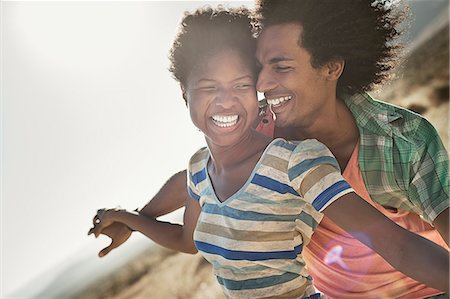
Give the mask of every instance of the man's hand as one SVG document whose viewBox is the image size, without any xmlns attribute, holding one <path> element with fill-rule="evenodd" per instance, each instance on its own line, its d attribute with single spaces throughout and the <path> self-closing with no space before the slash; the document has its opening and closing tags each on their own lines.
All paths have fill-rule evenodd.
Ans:
<svg viewBox="0 0 450 299">
<path fill-rule="evenodd" d="M 98 211 L 98 212 L 94 218 L 93 221 L 94 226 L 89 230 L 88 235 L 93 234 L 97 237 L 101 234 L 108 236 L 111 240 L 110 245 L 101 250 L 98 255 L 102 257 L 109 253 L 112 250 L 118 247 L 128 240 L 132 232 L 130 228 L 124 224 L 119 222 L 112 222 L 107 219 L 110 217 L 105 217 L 107 211 L 102 209 Z"/>
</svg>

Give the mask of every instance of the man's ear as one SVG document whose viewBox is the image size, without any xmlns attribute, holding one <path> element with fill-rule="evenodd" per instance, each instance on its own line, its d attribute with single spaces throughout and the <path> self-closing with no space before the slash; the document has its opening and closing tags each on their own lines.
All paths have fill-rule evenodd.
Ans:
<svg viewBox="0 0 450 299">
<path fill-rule="evenodd" d="M 328 62 L 324 65 L 325 75 L 328 80 L 335 81 L 339 79 L 344 69 L 345 65 L 345 63 L 343 59 L 335 59 Z"/>
<path fill-rule="evenodd" d="M 185 102 L 186 106 L 188 106 L 186 91 L 186 89 L 183 85 L 183 84 L 180 83 L 180 87 L 182 92 L 182 96 Z"/>
</svg>

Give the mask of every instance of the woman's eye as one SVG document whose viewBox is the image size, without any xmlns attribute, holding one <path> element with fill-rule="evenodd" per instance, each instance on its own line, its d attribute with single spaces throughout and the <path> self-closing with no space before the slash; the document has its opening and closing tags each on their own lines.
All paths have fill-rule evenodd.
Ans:
<svg viewBox="0 0 450 299">
<path fill-rule="evenodd" d="M 202 86 L 204 87 L 199 87 L 198 90 L 201 91 L 213 91 L 217 88 L 214 86 Z"/>
<path fill-rule="evenodd" d="M 242 84 L 238 84 L 236 85 L 236 89 L 240 89 L 240 90 L 244 89 L 248 89 L 253 87 L 253 85 L 251 84 L 244 83 Z"/>
</svg>

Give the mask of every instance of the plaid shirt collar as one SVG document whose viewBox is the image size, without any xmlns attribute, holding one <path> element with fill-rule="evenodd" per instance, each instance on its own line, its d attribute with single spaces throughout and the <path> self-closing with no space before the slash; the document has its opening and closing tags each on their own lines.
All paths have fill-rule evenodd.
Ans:
<svg viewBox="0 0 450 299">
<path fill-rule="evenodd" d="M 404 117 L 397 112 L 395 107 L 387 103 L 382 104 L 378 101 L 373 99 L 368 93 L 358 93 L 357 94 L 350 96 L 346 94 L 341 95 L 340 97 L 345 103 L 352 113 L 356 121 L 359 128 L 364 128 L 372 133 L 391 136 L 394 134 L 402 136 L 401 132 L 395 129 L 391 124 L 393 122 Z"/>
</svg>

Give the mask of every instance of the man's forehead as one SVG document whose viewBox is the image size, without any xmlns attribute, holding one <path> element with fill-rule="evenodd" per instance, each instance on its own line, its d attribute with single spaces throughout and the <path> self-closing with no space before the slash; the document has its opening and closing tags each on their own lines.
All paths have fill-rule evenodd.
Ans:
<svg viewBox="0 0 450 299">
<path fill-rule="evenodd" d="M 290 24 L 282 24 L 280 25 L 271 25 L 264 29 L 258 38 L 256 55 L 259 60 L 270 60 L 271 62 L 275 62 L 284 60 L 293 59 L 293 53 L 300 48 L 298 41 L 300 33 L 300 25 Z"/>
<path fill-rule="evenodd" d="M 284 37 L 290 33 L 292 33 L 292 36 L 296 36 L 298 37 L 303 30 L 303 26 L 299 23 L 291 22 L 287 22 L 289 23 L 284 23 L 272 24 L 265 26 L 260 33 L 258 39 L 265 36 L 270 35 L 271 37 L 275 36 Z"/>
</svg>

